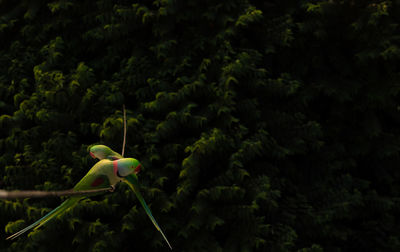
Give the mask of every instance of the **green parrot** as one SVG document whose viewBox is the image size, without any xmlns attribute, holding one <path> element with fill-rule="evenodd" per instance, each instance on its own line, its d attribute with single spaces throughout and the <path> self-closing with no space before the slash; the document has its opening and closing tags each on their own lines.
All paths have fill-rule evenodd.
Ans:
<svg viewBox="0 0 400 252">
<path fill-rule="evenodd" d="M 156 221 L 140 192 L 140 186 L 135 171 L 140 169 L 141 164 L 138 160 L 131 158 L 122 158 L 115 160 L 103 159 L 96 163 L 82 179 L 77 183 L 73 189 L 75 191 L 96 189 L 105 188 L 112 186 L 114 186 L 121 181 L 127 183 L 129 186 L 135 193 L 138 199 L 156 228 L 160 232 L 170 248 L 172 248 L 169 242 Z M 59 206 L 34 223 L 12 235 L 5 239 L 13 239 L 28 231 L 33 228 L 36 229 L 48 222 L 50 220 L 64 212 L 76 204 L 86 196 L 72 196 L 66 200 Z"/>
<path fill-rule="evenodd" d="M 115 160 L 123 158 L 124 157 L 107 146 L 103 145 L 95 145 L 91 147 L 90 148 L 89 153 L 93 158 L 97 158 L 100 160 L 104 159 Z"/>
</svg>

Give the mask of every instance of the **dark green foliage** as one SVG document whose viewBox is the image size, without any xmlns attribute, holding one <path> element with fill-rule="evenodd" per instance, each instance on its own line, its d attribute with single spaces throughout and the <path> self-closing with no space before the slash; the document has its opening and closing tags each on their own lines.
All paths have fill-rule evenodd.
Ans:
<svg viewBox="0 0 400 252">
<path fill-rule="evenodd" d="M 94 163 L 87 153 L 87 147 L 94 143 L 104 143 L 119 152 L 123 136 L 122 105 L 126 105 L 128 118 L 127 156 L 139 159 L 144 167 L 139 175 L 144 198 L 176 251 L 398 251 L 400 247 L 400 116 L 399 33 L 400 1 L 255 1 L 247 0 L 215 1 L 211 0 L 99 1 L 0 1 L 0 188 L 11 189 L 62 190 L 74 187 Z M 33 222 L 61 203 L 62 199 L 33 199 L 0 201 L 0 250 L 5 251 L 80 251 L 167 251 L 168 247 L 150 221 L 131 190 L 126 185 L 119 185 L 115 193 L 90 197 L 62 216 L 37 230 L 14 241 L 4 241 L 5 237 Z"/>
</svg>

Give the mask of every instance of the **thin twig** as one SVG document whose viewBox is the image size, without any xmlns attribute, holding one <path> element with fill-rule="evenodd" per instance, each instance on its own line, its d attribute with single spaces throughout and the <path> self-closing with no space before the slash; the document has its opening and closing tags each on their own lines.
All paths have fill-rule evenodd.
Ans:
<svg viewBox="0 0 400 252">
<path fill-rule="evenodd" d="M 109 191 L 110 192 L 114 191 L 114 187 L 112 185 L 111 187 L 91 190 L 85 190 L 75 191 L 71 190 L 57 191 L 38 191 L 34 190 L 26 191 L 12 191 L 0 190 L 0 199 L 6 199 L 27 198 L 35 198 L 54 197 L 67 196 L 86 195 L 96 193 L 105 192 Z"/>
<path fill-rule="evenodd" d="M 122 152 L 122 158 L 124 155 L 125 148 L 126 142 L 126 134 L 127 130 L 126 121 L 126 113 L 125 106 L 123 103 L 123 113 L 124 129 L 123 141 Z"/>
</svg>

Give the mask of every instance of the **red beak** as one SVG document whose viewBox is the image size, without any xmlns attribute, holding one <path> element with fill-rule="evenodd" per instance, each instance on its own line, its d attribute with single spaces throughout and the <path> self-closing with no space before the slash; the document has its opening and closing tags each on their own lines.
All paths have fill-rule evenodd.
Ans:
<svg viewBox="0 0 400 252">
<path fill-rule="evenodd" d="M 140 172 L 141 168 L 141 164 L 140 164 L 135 168 L 134 173 L 137 174 Z"/>
<path fill-rule="evenodd" d="M 90 152 L 90 156 L 95 159 L 96 158 L 92 152 Z"/>
</svg>

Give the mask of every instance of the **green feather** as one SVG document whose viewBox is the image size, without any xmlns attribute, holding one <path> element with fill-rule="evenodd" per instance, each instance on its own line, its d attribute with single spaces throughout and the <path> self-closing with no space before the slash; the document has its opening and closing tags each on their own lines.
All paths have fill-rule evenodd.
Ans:
<svg viewBox="0 0 400 252">
<path fill-rule="evenodd" d="M 89 171 L 75 186 L 73 190 L 75 191 L 95 189 L 98 188 L 105 188 L 111 186 L 110 176 L 114 176 L 113 173 L 113 163 L 109 160 L 103 160 L 96 163 Z M 13 239 L 17 237 L 35 227 L 38 228 L 71 207 L 84 197 L 80 196 L 79 197 L 75 196 L 70 198 L 65 201 L 59 206 L 34 223 L 12 235 L 5 239 Z M 113 180 L 113 184 L 118 181 L 116 177 Z"/>
<path fill-rule="evenodd" d="M 150 209 L 143 198 L 140 192 L 140 186 L 138 182 L 137 176 L 134 174 L 133 174 L 126 176 L 123 180 L 124 182 L 128 184 L 135 193 L 138 199 L 142 205 L 146 212 L 149 217 L 159 232 L 160 232 L 170 248 L 172 251 L 172 248 L 169 242 L 161 229 L 153 216 Z"/>
<path fill-rule="evenodd" d="M 26 232 L 35 227 L 35 230 L 55 217 L 58 216 L 65 211 L 77 203 L 82 197 L 77 198 L 75 196 L 74 198 L 70 198 L 63 202 L 61 205 L 54 209 L 43 217 L 27 227 L 10 236 L 6 238 L 7 240 L 12 239 L 14 239 L 19 236 Z"/>
</svg>

